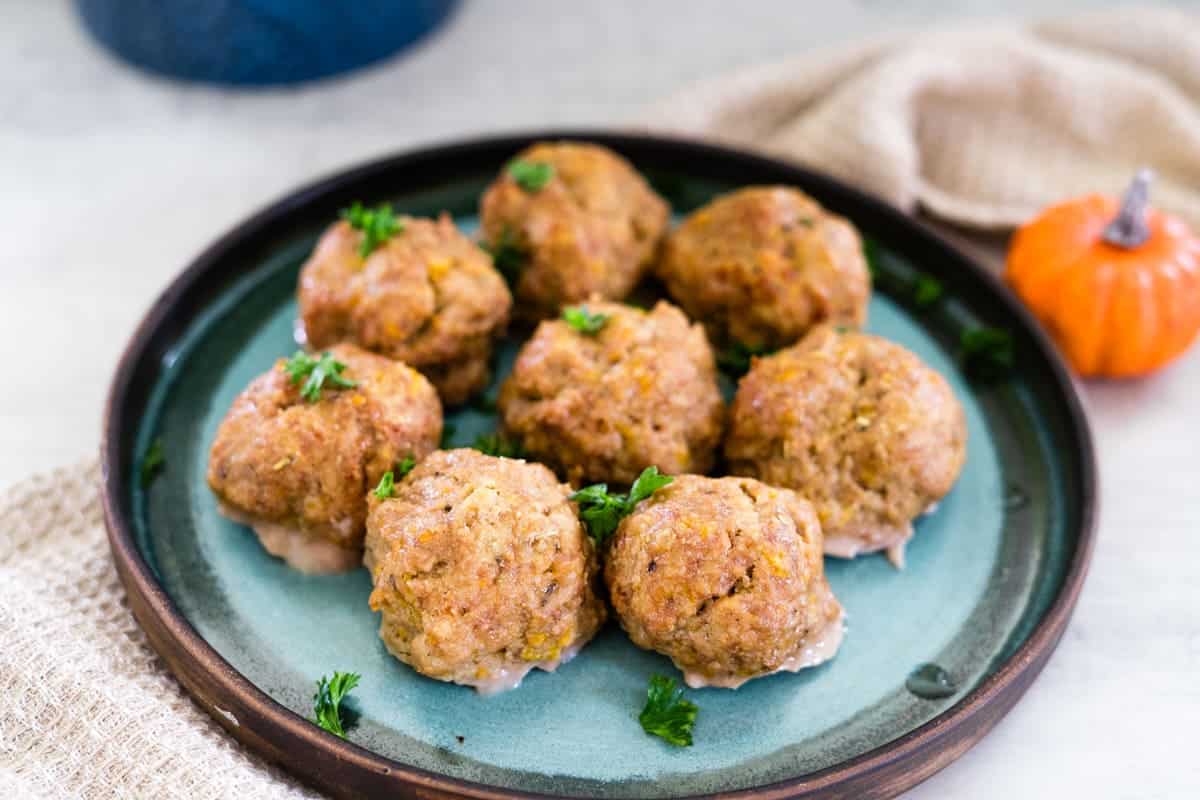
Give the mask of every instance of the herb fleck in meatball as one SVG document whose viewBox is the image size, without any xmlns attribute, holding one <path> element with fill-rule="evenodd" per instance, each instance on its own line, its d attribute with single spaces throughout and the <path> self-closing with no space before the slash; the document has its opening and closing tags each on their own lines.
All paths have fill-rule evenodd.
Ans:
<svg viewBox="0 0 1200 800">
<path fill-rule="evenodd" d="M 501 264 L 515 273 L 515 293 L 522 313 L 534 317 L 556 315 L 563 304 L 584 300 L 593 295 L 616 300 L 624 299 L 642 277 L 653 258 L 668 222 L 669 208 L 625 159 L 605 148 L 590 143 L 537 143 L 518 155 L 515 164 L 550 165 L 549 178 L 544 184 L 526 182 L 524 187 L 507 168 L 488 189 L 481 201 L 482 234 Z"/>
<path fill-rule="evenodd" d="M 663 473 L 704 472 L 712 467 L 722 431 L 725 407 L 717 384 L 713 354 L 701 327 L 690 323 L 678 309 L 662 301 L 650 311 L 594 300 L 586 305 L 589 312 L 608 317 L 596 333 L 582 333 L 563 320 L 543 321 L 520 352 L 512 372 L 501 389 L 498 405 L 505 433 L 521 442 L 531 456 L 549 464 L 574 483 L 599 480 L 629 485 L 647 466 L 657 466 Z"/>
<path fill-rule="evenodd" d="M 825 553 L 843 558 L 886 549 L 894 563 L 902 567 L 904 543 L 913 535 L 911 520 L 927 510 L 951 489 L 965 462 L 967 434 L 964 411 L 944 378 L 905 348 L 875 336 L 820 327 L 794 346 L 757 361 L 742 379 L 732 408 L 725 453 L 731 471 L 795 490 L 815 506 L 825 534 Z"/>
<path fill-rule="evenodd" d="M 327 380 L 315 402 L 302 398 L 303 383 L 293 383 L 284 371 L 284 362 L 255 380 L 237 397 L 219 428 L 210 455 L 207 479 L 226 516 L 253 527 L 266 550 L 302 572 L 323 573 L 347 570 L 360 564 L 367 508 L 366 493 L 398 461 L 406 457 L 421 458 L 437 446 L 442 426 L 442 410 L 434 389 L 420 372 L 347 344 L 331 348 L 332 358 L 346 366 L 341 378 L 357 384 L 352 388 L 336 388 Z"/>
<path fill-rule="evenodd" d="M 746 188 L 721 197 L 690 215 L 668 238 L 657 271 L 673 299 L 693 318 L 704 322 L 713 340 L 723 346 L 738 344 L 753 348 L 772 349 L 794 343 L 813 326 L 824 321 L 857 326 L 865 322 L 870 291 L 869 273 L 858 234 L 847 220 L 829 213 L 801 191 L 783 186 Z"/>
<path fill-rule="evenodd" d="M 683 475 L 639 505 L 618 527 L 604 572 L 616 615 L 636 645 L 668 655 L 683 672 L 688 685 L 736 688 L 748 680 L 782 670 L 795 671 L 831 659 L 841 643 L 843 613 L 826 580 L 823 569 L 821 529 L 812 507 L 790 490 L 774 488 L 751 479 Z"/>
<path fill-rule="evenodd" d="M 490 256 L 459 231 L 447 215 L 434 220 L 401 217 L 402 229 L 377 246 L 365 259 L 359 254 L 364 234 L 341 220 L 327 231 L 300 273 L 299 308 L 309 344 L 316 349 L 346 340 L 419 369 L 435 384 L 445 404 L 458 405 L 487 385 L 494 338 L 503 333 L 513 301 L 503 279 L 493 267 Z"/>
<path fill-rule="evenodd" d="M 515 688 L 534 666 L 550 672 L 573 657 L 596 632 L 605 618 L 605 608 L 594 592 L 597 564 L 593 548 L 567 498 L 570 490 L 541 464 L 484 455 L 468 448 L 430 454 L 384 499 L 372 496 L 367 528 L 365 561 L 375 582 L 369 605 L 382 613 L 380 636 L 391 653 L 428 677 L 473 686 L 485 694 Z"/>
</svg>

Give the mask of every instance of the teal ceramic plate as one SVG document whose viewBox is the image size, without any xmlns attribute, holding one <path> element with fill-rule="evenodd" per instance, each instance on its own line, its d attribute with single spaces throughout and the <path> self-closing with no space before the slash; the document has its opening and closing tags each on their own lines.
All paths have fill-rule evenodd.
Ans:
<svg viewBox="0 0 1200 800">
<path fill-rule="evenodd" d="M 856 223 L 873 244 L 877 278 L 869 329 L 911 348 L 948 379 L 967 410 L 970 451 L 962 478 L 934 514 L 921 520 L 903 572 L 879 556 L 827 563 L 830 580 L 848 615 L 848 633 L 837 659 L 817 669 L 756 680 L 737 691 L 706 689 L 689 693 L 701 708 L 693 747 L 679 750 L 644 734 L 636 720 L 652 672 L 675 673 L 667 659 L 636 649 L 613 624 L 558 673 L 533 673 L 519 690 L 491 697 L 422 677 L 387 655 L 377 636 L 366 570 L 333 577 L 301 576 L 265 554 L 249 531 L 220 517 L 203 478 L 208 450 L 225 409 L 250 379 L 293 350 L 296 273 L 322 228 L 351 200 L 390 201 L 402 212 L 427 215 L 447 210 L 471 230 L 480 192 L 508 157 L 534 138 L 563 137 L 551 133 L 457 145 L 393 158 L 342 174 L 295 193 L 230 233 L 196 261 L 161 298 L 137 332 L 113 382 L 104 446 L 107 516 L 115 556 L 137 615 L 160 653 L 197 700 L 240 740 L 328 792 L 344 796 L 423 792 L 422 796 L 505 797 L 538 794 L 578 797 L 789 796 L 889 797 L 942 767 L 984 734 L 1019 697 L 1057 643 L 1081 585 L 1090 549 L 1095 484 L 1089 439 L 1076 397 L 1063 369 L 1025 313 L 984 272 L 909 220 L 871 199 L 829 180 L 776 162 L 694 143 L 642 137 L 587 135 L 629 156 L 680 213 L 740 185 L 772 182 L 796 184 Z M 1004 327 L 1015 337 L 1016 369 L 1000 381 L 979 384 L 964 373 L 957 352 L 961 331 L 981 325 Z M 315 680 L 336 669 L 362 673 L 348 744 L 307 723 Z M 927 700 L 905 689 L 910 671 L 927 661 L 944 667 L 958 688 L 948 697 Z M 485 411 L 450 412 L 456 443 L 468 444 L 495 422 Z M 931 309 L 917 309 L 910 296 L 915 272 L 934 274 L 946 288 L 945 298 Z M 147 487 L 138 478 L 141 455 L 160 438 L 167 466 Z M 520 338 L 503 346 L 497 376 L 505 375 Z"/>
</svg>

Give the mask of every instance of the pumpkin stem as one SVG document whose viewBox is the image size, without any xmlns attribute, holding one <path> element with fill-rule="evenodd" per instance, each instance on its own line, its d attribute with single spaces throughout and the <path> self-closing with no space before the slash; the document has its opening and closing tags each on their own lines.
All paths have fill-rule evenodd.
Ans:
<svg viewBox="0 0 1200 800">
<path fill-rule="evenodd" d="M 1147 211 L 1149 203 L 1149 188 L 1154 174 L 1150 169 L 1142 168 L 1135 175 L 1131 184 L 1124 194 L 1118 214 L 1104 229 L 1102 237 L 1105 242 L 1118 247 L 1129 249 L 1139 247 L 1149 238 L 1150 232 L 1147 220 Z"/>
</svg>

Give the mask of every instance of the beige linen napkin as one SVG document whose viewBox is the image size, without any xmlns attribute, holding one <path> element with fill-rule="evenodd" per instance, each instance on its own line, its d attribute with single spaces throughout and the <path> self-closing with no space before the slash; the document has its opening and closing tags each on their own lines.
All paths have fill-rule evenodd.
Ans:
<svg viewBox="0 0 1200 800">
<path fill-rule="evenodd" d="M 97 465 L 92 461 L 20 483 L 0 496 L 0 797 L 10 800 L 140 798 L 200 800 L 318 797 L 247 753 L 190 700 L 164 668 L 131 615 L 104 537 Z"/>
<path fill-rule="evenodd" d="M 649 110 L 641 122 L 652 129 L 704 136 L 789 158 L 874 192 L 907 211 L 920 209 L 948 221 L 981 229 L 1018 225 L 1048 203 L 1094 191 L 1120 193 L 1139 165 L 1150 165 L 1160 174 L 1154 201 L 1200 226 L 1200 15 L 1165 9 L 1126 9 L 1065 20 L 891 35 L 857 45 L 810 53 L 695 85 Z M 791 24 L 804 24 L 800 13 Z"/>
</svg>

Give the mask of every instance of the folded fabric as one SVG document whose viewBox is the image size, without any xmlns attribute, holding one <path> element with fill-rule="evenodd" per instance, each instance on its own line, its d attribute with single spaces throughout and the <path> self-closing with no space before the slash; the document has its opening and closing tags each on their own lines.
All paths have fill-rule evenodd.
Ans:
<svg viewBox="0 0 1200 800">
<path fill-rule="evenodd" d="M 25 481 L 0 494 L 0 724 L 0 797 L 27 800 L 74 798 L 149 798 L 191 800 L 238 798 L 314 798 L 319 797 L 242 749 L 188 697 L 164 668 L 131 614 L 105 539 L 99 491 L 100 470 L 93 461 Z"/>
<path fill-rule="evenodd" d="M 653 130 L 696 135 L 732 143 L 799 162 L 873 192 L 905 210 L 919 209 L 952 222 L 979 228 L 1002 228 L 1019 224 L 1050 202 L 1093 191 L 1120 193 L 1138 166 L 1151 166 L 1159 175 L 1153 200 L 1200 228 L 1200 15 L 1175 10 L 1130 8 L 1063 20 L 890 35 L 855 45 L 806 54 L 693 86 L 649 110 L 640 123 Z"/>
</svg>

